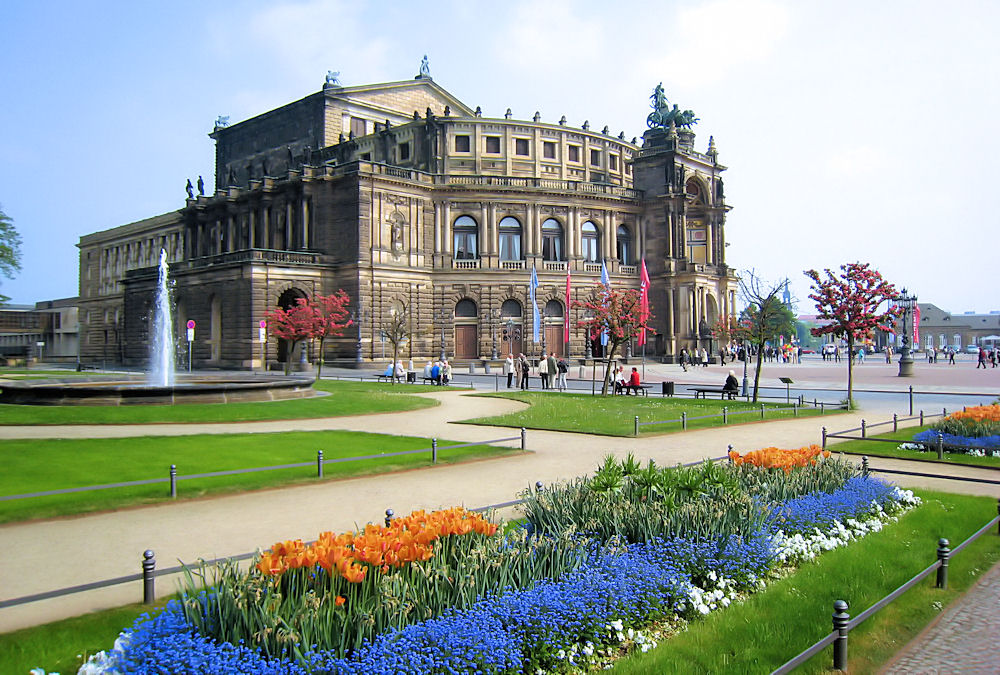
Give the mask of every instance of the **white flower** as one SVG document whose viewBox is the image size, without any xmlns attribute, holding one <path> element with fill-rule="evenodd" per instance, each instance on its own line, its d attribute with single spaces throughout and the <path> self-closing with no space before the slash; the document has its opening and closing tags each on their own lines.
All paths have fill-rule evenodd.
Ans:
<svg viewBox="0 0 1000 675">
<path fill-rule="evenodd" d="M 697 611 L 704 615 L 707 615 L 710 611 L 709 607 L 706 605 L 702 603 L 703 604 L 698 604 L 696 607 Z"/>
<path fill-rule="evenodd" d="M 556 657 L 560 660 L 566 659 L 565 658 L 566 654 L 565 654 L 564 650 L 561 649 L 557 651 Z"/>
</svg>

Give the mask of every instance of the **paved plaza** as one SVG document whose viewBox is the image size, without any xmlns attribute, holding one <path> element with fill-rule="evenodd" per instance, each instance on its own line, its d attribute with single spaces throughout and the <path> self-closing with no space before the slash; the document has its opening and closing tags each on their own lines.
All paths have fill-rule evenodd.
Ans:
<svg viewBox="0 0 1000 675">
<path fill-rule="evenodd" d="M 858 426 L 863 418 L 875 423 L 907 412 L 909 386 L 950 402 L 952 409 L 992 400 L 1000 390 L 1000 369 L 977 372 L 973 362 L 927 364 L 918 360 L 915 378 L 896 377 L 897 365 L 872 360 L 855 368 L 855 388 L 870 392 L 897 392 L 857 397 L 865 408 L 848 414 L 751 423 L 648 438 L 619 438 L 546 431 L 528 431 L 528 452 L 510 457 L 380 475 L 127 509 L 98 514 L 0 526 L 0 550 L 6 551 L 0 570 L 0 587 L 8 598 L 137 573 L 144 549 L 154 549 L 160 568 L 220 556 L 239 555 L 284 539 L 312 539 L 323 530 L 344 531 L 368 522 L 381 521 L 388 507 L 397 513 L 462 505 L 472 508 L 509 501 L 537 481 L 560 481 L 591 471 L 608 452 L 621 457 L 630 452 L 666 465 L 722 456 L 731 443 L 739 452 L 768 446 L 793 447 L 820 442 L 822 425 L 834 430 Z M 263 443 L 268 433 L 336 429 L 386 432 L 473 442 L 512 436 L 511 429 L 452 423 L 459 420 L 511 411 L 523 404 L 500 399 L 471 397 L 461 390 L 445 387 L 420 389 L 441 405 L 418 411 L 326 419 L 231 424 L 50 426 L 0 427 L 0 438 L 79 438 L 260 432 Z M 141 591 L 136 583 L 0 610 L 0 632 L 137 601 Z M 824 393 L 827 402 L 843 399 L 846 364 L 825 363 L 815 356 L 800 364 L 765 364 L 762 385 L 784 389 L 777 377 L 791 377 L 797 388 Z M 721 382 L 732 365 L 691 368 L 685 373 L 679 366 L 646 363 L 646 382 L 672 381 L 681 393 L 684 386 Z M 997 487 L 920 478 L 899 479 L 899 484 L 1000 497 Z M 984 591 L 995 595 L 983 605 L 1000 614 L 995 582 L 980 585 L 969 597 L 981 604 Z M 492 390 L 499 380 L 481 374 L 456 378 Z M 160 578 L 157 590 L 160 595 L 174 592 L 174 579 Z M 580 379 L 573 369 L 577 387 L 590 388 L 590 370 Z M 906 466 L 906 462 L 878 460 L 879 467 Z M 978 470 L 953 467 L 954 475 L 975 475 Z M 323 370 L 332 376 L 351 371 Z M 944 617 L 936 624 L 948 627 L 950 620 Z"/>
</svg>

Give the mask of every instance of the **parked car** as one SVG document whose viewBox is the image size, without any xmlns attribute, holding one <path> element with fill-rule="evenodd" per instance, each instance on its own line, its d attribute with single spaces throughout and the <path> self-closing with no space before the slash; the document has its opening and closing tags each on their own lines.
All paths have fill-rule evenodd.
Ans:
<svg viewBox="0 0 1000 675">
<path fill-rule="evenodd" d="M 980 347 L 976 345 L 968 345 L 965 349 L 966 353 L 973 354 L 978 354 L 980 349 Z"/>
</svg>

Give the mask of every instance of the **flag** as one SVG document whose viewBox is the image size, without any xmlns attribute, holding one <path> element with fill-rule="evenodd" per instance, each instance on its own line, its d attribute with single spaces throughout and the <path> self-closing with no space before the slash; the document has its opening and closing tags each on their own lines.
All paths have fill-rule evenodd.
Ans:
<svg viewBox="0 0 1000 675">
<path fill-rule="evenodd" d="M 533 264 L 531 275 L 529 290 L 529 298 L 532 306 L 533 318 L 533 339 L 536 343 L 540 342 L 540 315 L 536 301 L 536 290 L 539 285 L 535 266 Z"/>
<path fill-rule="evenodd" d="M 646 331 L 644 326 L 649 316 L 649 303 L 648 294 L 650 281 L 644 259 L 641 264 L 640 277 L 640 323 L 641 321 L 640 331 L 637 339 L 637 343 L 640 347 L 646 344 Z"/>
<path fill-rule="evenodd" d="M 569 266 L 567 264 L 567 271 L 565 293 L 564 331 L 564 342 L 568 344 L 570 337 L 570 318 L 571 296 L 571 287 Z"/>
<path fill-rule="evenodd" d="M 920 340 L 919 326 L 921 314 L 920 308 L 918 304 L 914 303 L 913 322 L 912 328 L 913 334 L 913 341 L 912 348 L 918 348 Z"/>
<path fill-rule="evenodd" d="M 605 264 L 602 260 L 601 271 L 601 284 L 608 290 L 610 290 L 610 281 L 607 269 Z M 601 334 L 601 342 L 602 346 L 607 346 L 609 339 L 609 332 L 606 325 Z"/>
</svg>

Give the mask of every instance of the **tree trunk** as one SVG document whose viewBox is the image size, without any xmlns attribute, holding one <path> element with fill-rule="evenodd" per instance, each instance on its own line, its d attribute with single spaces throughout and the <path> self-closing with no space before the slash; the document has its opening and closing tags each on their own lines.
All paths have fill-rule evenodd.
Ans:
<svg viewBox="0 0 1000 675">
<path fill-rule="evenodd" d="M 297 341 L 293 341 L 289 340 L 288 349 L 286 353 L 285 372 L 285 376 L 289 376 L 291 372 L 291 363 Z"/>
<path fill-rule="evenodd" d="M 759 381 L 762 369 L 764 345 L 762 344 L 758 345 L 754 379 L 753 396 L 753 401 L 754 403 L 758 402 L 758 393 Z"/>
<path fill-rule="evenodd" d="M 391 368 L 392 366 L 392 377 L 389 379 L 393 387 L 396 382 L 396 366 L 398 355 L 398 345 L 396 341 L 392 341 L 393 349 L 393 354 Z"/>
<path fill-rule="evenodd" d="M 610 349 L 607 357 L 606 370 L 602 390 L 602 397 L 607 395 L 611 372 L 611 366 L 617 346 L 618 345 L 609 341 Z"/>
<path fill-rule="evenodd" d="M 854 342 L 853 337 L 849 333 L 848 338 L 848 373 L 847 396 L 848 409 L 851 409 L 853 402 L 853 373 L 854 351 Z"/>
</svg>

